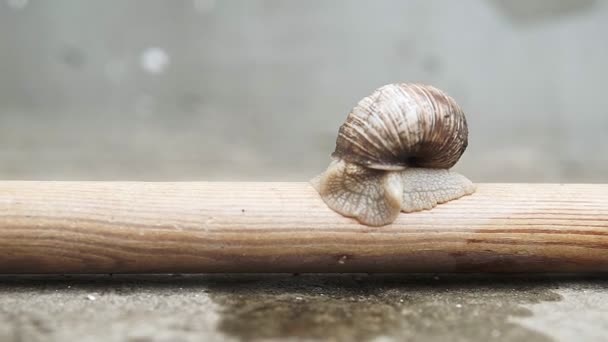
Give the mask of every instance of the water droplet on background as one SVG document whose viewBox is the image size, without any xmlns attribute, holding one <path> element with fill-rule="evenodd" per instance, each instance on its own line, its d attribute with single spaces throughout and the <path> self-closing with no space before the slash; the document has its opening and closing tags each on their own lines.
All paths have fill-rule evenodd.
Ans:
<svg viewBox="0 0 608 342">
<path fill-rule="evenodd" d="M 152 74 L 159 74 L 163 72 L 169 64 L 170 60 L 169 56 L 164 49 L 157 47 L 152 47 L 143 51 L 140 60 L 141 67 L 146 71 Z"/>
</svg>

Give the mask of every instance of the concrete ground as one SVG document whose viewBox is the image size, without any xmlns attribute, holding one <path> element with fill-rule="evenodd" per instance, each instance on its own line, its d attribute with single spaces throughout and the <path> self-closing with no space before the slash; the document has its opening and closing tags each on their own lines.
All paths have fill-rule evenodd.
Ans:
<svg viewBox="0 0 608 342">
<path fill-rule="evenodd" d="M 608 333 L 608 321 L 605 316 L 608 308 L 608 277 L 588 275 L 574 276 L 409 275 L 195 275 L 129 276 L 121 275 L 89 276 L 0 276 L 0 341 L 238 341 L 261 340 L 399 341 L 604 341 Z"/>
</svg>

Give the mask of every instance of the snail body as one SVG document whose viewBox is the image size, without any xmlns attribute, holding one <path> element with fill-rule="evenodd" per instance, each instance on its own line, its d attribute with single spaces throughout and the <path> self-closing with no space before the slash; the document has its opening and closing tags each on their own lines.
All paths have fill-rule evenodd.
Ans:
<svg viewBox="0 0 608 342">
<path fill-rule="evenodd" d="M 328 206 L 342 215 L 355 218 L 363 224 L 379 226 L 393 222 L 401 212 L 413 212 L 432 208 L 439 204 L 473 193 L 476 187 L 465 177 L 449 170 L 460 158 L 468 145 L 468 130 L 465 114 L 453 99 L 433 86 L 401 83 L 385 85 L 360 101 L 353 109 L 339 130 L 332 162 L 324 173 L 314 179 L 312 183 Z"/>
</svg>

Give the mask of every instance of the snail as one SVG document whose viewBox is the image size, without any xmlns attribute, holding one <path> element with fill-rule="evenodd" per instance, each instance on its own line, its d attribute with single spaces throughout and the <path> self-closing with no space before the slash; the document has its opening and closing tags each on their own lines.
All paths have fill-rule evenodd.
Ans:
<svg viewBox="0 0 608 342">
<path fill-rule="evenodd" d="M 440 204 L 471 194 L 476 190 L 474 184 L 464 176 L 449 170 L 460 158 L 468 145 L 468 128 L 464 112 L 453 99 L 439 89 L 428 85 L 400 83 L 386 85 L 377 89 L 369 96 L 362 99 L 352 110 L 339 130 L 332 161 L 326 171 L 310 181 L 325 203 L 333 210 L 345 216 L 354 218 L 364 225 L 380 226 L 392 223 L 400 214 L 431 209 Z"/>
</svg>

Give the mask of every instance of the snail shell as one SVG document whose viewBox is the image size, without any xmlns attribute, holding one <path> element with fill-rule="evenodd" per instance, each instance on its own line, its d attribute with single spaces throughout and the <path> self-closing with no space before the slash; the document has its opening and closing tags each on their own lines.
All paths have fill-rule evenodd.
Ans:
<svg viewBox="0 0 608 342">
<path fill-rule="evenodd" d="M 372 226 L 379 226 L 389 224 L 396 220 L 400 212 L 411 212 L 430 209 L 440 204 L 471 194 L 475 191 L 475 185 L 465 177 L 448 169 L 456 163 L 467 147 L 468 129 L 464 113 L 452 98 L 432 86 L 400 83 L 383 86 L 358 103 L 348 116 L 345 123 L 340 127 L 332 162 L 326 171 L 311 181 L 325 203 L 333 210 L 347 217 L 353 217 L 361 223 Z"/>
<path fill-rule="evenodd" d="M 364 98 L 356 105 L 348 116 L 345 123 L 340 127 L 335 150 L 331 157 L 362 165 L 369 168 L 383 170 L 401 170 L 407 167 L 442 168 L 447 169 L 456 163 L 467 147 L 468 131 L 466 119 L 463 111 L 453 99 L 437 88 L 425 85 L 400 83 L 386 85 L 376 90 L 369 96 Z"/>
</svg>

